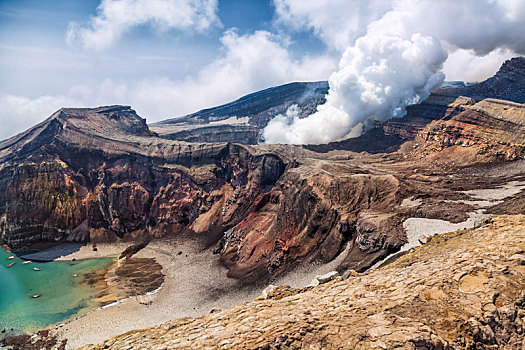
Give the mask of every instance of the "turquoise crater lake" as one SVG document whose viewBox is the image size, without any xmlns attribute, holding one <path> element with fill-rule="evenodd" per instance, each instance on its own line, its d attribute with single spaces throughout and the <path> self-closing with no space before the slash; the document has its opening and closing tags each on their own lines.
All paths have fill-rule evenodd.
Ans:
<svg viewBox="0 0 525 350">
<path fill-rule="evenodd" d="M 6 333 L 0 333 L 0 339 L 8 335 L 32 332 L 60 322 L 94 309 L 99 306 L 95 301 L 96 295 L 95 287 L 85 282 L 87 276 L 102 271 L 112 263 L 114 259 L 93 259 L 73 261 L 57 261 L 42 263 L 33 262 L 28 264 L 23 264 L 24 260 L 17 257 L 11 260 L 6 259 L 13 255 L 0 247 L 0 331 L 6 329 Z M 16 263 L 7 269 L 7 264 Z M 35 272 L 34 267 L 42 269 Z M 33 298 L 34 295 L 41 295 L 37 298 Z"/>
</svg>

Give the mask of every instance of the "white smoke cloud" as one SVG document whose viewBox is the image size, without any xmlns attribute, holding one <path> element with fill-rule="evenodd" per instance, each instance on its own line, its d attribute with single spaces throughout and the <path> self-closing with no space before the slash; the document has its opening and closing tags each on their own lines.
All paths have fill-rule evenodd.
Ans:
<svg viewBox="0 0 525 350">
<path fill-rule="evenodd" d="M 288 108 L 285 114 L 280 114 L 276 116 L 269 122 L 267 126 L 264 130 L 263 136 L 266 140 L 271 139 L 271 140 L 276 139 L 276 140 L 285 139 L 285 140 L 294 137 L 286 133 L 290 131 L 286 129 L 288 128 L 283 128 L 282 125 L 288 125 L 296 123 L 300 120 L 298 117 L 301 111 L 300 107 L 295 104 Z"/>
<path fill-rule="evenodd" d="M 172 29 L 202 32 L 214 26 L 221 26 L 220 21 L 217 15 L 218 0 L 103 0 L 97 8 L 97 16 L 93 17 L 86 26 L 82 26 L 77 23 L 70 23 L 66 38 L 70 45 L 79 44 L 88 50 L 101 50 L 109 47 L 134 27 L 148 23 L 159 31 L 164 31 Z"/>
<path fill-rule="evenodd" d="M 443 83 L 444 75 L 438 71 L 446 55 L 439 42 L 432 38 L 415 34 L 408 40 L 402 40 L 397 37 L 382 35 L 368 35 L 357 40 L 355 46 L 348 48 L 343 55 L 338 70 L 332 74 L 329 81 L 330 87 L 326 104 L 319 106 L 317 112 L 307 118 L 297 119 L 274 118 L 264 132 L 266 143 L 290 143 L 297 144 L 326 143 L 345 136 L 358 136 L 363 128 L 373 119 L 382 120 L 394 117 L 401 117 L 406 113 L 405 106 L 418 103 L 430 95 L 430 91 Z M 272 134 L 271 130 L 281 129 L 279 133 Z"/>
<path fill-rule="evenodd" d="M 373 1 L 368 6 L 356 6 L 361 22 L 345 26 L 344 22 L 327 20 L 321 5 L 331 5 L 330 1 L 318 1 L 314 7 L 310 2 L 301 3 L 295 0 L 273 0 L 282 21 L 287 22 L 299 17 L 299 25 L 312 28 L 322 39 L 337 31 L 343 32 L 350 46 L 346 48 L 340 61 L 338 70 L 331 75 L 329 81 L 330 87 L 326 104 L 319 106 L 317 112 L 304 119 L 279 117 L 271 121 L 268 129 L 264 131 L 266 143 L 326 143 L 345 136 L 356 136 L 374 120 L 382 120 L 405 115 L 407 105 L 419 103 L 427 97 L 432 89 L 441 85 L 445 75 L 440 72 L 447 58 L 447 51 L 465 50 L 476 55 L 485 55 L 505 47 L 508 52 L 525 53 L 525 38 L 522 34 L 525 23 L 525 0 L 510 2 L 501 0 L 432 1 L 414 0 L 395 0 L 390 2 L 392 8 L 380 7 Z M 346 39 L 339 37 L 335 40 L 326 40 L 327 44 L 338 48 Z M 362 2 L 348 1 L 341 7 L 350 8 Z M 335 11 L 337 17 L 346 10 Z M 278 129 L 278 133 L 272 134 L 271 130 Z"/>
<path fill-rule="evenodd" d="M 392 2 L 383 0 L 332 0 L 328 1 L 282 0 L 272 0 L 276 10 L 277 19 L 277 23 L 282 24 L 297 30 L 302 29 L 311 29 L 328 45 L 343 52 L 347 46 L 353 45 L 354 41 L 366 33 L 368 24 L 381 18 L 383 14 L 392 9 Z"/>
</svg>

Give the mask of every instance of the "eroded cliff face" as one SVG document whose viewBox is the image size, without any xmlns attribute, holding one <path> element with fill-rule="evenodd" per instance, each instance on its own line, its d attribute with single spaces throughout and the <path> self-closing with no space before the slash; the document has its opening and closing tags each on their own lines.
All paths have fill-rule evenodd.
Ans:
<svg viewBox="0 0 525 350">
<path fill-rule="evenodd" d="M 289 169 L 272 190 L 259 196 L 247 218 L 226 233 L 221 240 L 217 251 L 221 253 L 221 260 L 230 270 L 230 276 L 237 277 L 276 273 L 288 268 L 308 257 L 325 263 L 330 261 L 340 253 L 347 242 L 352 242 L 352 247 L 349 254 L 356 263 L 353 267 L 357 269 L 365 269 L 375 260 L 397 249 L 406 242 L 401 229 L 387 230 L 388 226 L 381 223 L 375 226 L 373 217 L 375 212 L 379 216 L 392 210 L 401 199 L 401 184 L 395 176 L 365 173 L 357 167 L 324 160 L 311 160 L 294 168 Z"/>
<path fill-rule="evenodd" d="M 2 239 L 15 250 L 29 249 L 32 245 L 67 240 L 113 241 L 119 238 L 128 239 L 150 236 L 156 237 L 188 231 L 203 233 L 198 225 L 193 225 L 199 216 L 222 204 L 229 192 L 243 193 L 243 204 L 232 207 L 205 228 L 217 234 L 234 225 L 245 216 L 253 199 L 276 182 L 284 170 L 284 162 L 275 154 L 256 154 L 242 145 L 224 144 L 198 145 L 158 139 L 129 107 L 117 107 L 90 109 L 62 109 L 38 126 L 0 145 L 1 166 L 0 171 L 0 210 Z"/>
<path fill-rule="evenodd" d="M 525 105 L 496 99 L 486 99 L 464 109 L 461 113 L 432 122 L 424 129 L 420 133 L 416 141 L 420 143 L 419 151 L 422 156 L 426 156 L 437 161 L 445 162 L 448 158 L 440 156 L 442 152 L 455 153 L 454 157 L 458 164 L 465 165 L 484 163 L 495 161 L 516 160 L 525 157 Z"/>
<path fill-rule="evenodd" d="M 385 257 L 399 250 L 407 241 L 403 222 L 409 217 L 445 220 L 456 223 L 466 220 L 469 214 L 481 209 L 462 191 L 467 189 L 492 188 L 521 177 L 512 176 L 502 171 L 498 178 L 486 177 L 484 171 L 497 171 L 498 163 L 523 159 L 525 155 L 525 116 L 522 103 L 486 98 L 501 95 L 517 101 L 523 88 L 524 57 L 506 62 L 495 77 L 473 86 L 435 91 L 427 100 L 418 105 L 409 107 L 406 116 L 381 123 L 358 138 L 345 140 L 325 145 L 306 146 L 300 149 L 289 146 L 262 146 L 280 154 L 289 164 L 287 171 L 270 191 L 259 197 L 248 217 L 225 233 L 217 249 L 221 254 L 221 260 L 230 270 L 230 275 L 236 277 L 279 273 L 304 260 L 326 262 L 331 260 L 346 248 L 347 253 L 338 270 L 350 269 L 364 271 Z M 482 171 L 464 168 L 489 163 L 488 169 Z M 416 205 L 402 205 L 402 200 L 415 197 Z M 464 91 L 467 96 L 457 95 Z"/>
</svg>

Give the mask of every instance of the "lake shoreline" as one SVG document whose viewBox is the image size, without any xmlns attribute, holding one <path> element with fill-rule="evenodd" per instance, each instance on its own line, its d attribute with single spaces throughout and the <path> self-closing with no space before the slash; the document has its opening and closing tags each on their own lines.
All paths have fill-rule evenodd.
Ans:
<svg viewBox="0 0 525 350">
<path fill-rule="evenodd" d="M 226 277 L 227 271 L 219 262 L 217 256 L 212 254 L 211 250 L 203 250 L 198 240 L 184 239 L 182 241 L 164 240 L 153 241 L 132 257 L 137 259 L 152 258 L 160 264 L 165 277 L 163 285 L 152 292 L 127 298 L 102 307 L 74 319 L 68 320 L 50 330 L 60 339 L 68 339 L 67 348 L 70 349 L 97 342 L 109 337 L 134 329 L 156 325 L 171 319 L 193 315 L 207 314 L 214 307 L 222 308 L 253 299 L 259 294 L 260 289 L 244 290 L 242 298 L 222 298 L 217 291 L 211 290 L 204 286 L 216 284 L 221 289 L 233 291 L 239 288 L 243 290 L 239 281 Z M 103 257 L 117 258 L 131 243 L 113 243 L 111 244 L 97 244 L 97 251 L 93 251 L 92 247 L 86 246 L 74 253 L 57 259 L 63 261 L 87 259 Z M 196 277 L 206 265 L 212 272 L 199 281 Z"/>
<path fill-rule="evenodd" d="M 317 265 L 306 262 L 277 279 L 266 279 L 249 284 L 239 280 L 227 277 L 228 270 L 220 263 L 218 255 L 213 254 L 213 249 L 195 237 L 177 237 L 177 239 L 166 238 L 152 241 L 144 248 L 134 255 L 132 259 L 154 259 L 162 268 L 164 280 L 161 286 L 154 291 L 113 301 L 113 302 L 46 328 L 50 332 L 50 336 L 62 341 L 67 340 L 67 349 L 73 349 L 89 344 L 97 343 L 114 336 L 136 329 L 155 326 L 174 319 L 201 316 L 209 313 L 213 310 L 224 309 L 253 300 L 261 295 L 261 291 L 270 283 L 278 285 L 289 285 L 293 287 L 305 287 L 315 276 L 334 270 L 339 259 L 335 259 L 331 264 Z M 98 243 L 95 251 L 91 244 L 81 246 L 76 252 L 58 257 L 54 261 L 68 262 L 104 258 L 118 259 L 123 251 L 130 246 L 133 242 L 118 242 L 114 243 Z M 339 257 L 343 258 L 348 253 L 346 249 Z"/>
<path fill-rule="evenodd" d="M 51 330 L 58 339 L 68 339 L 67 349 L 72 349 L 100 342 L 108 338 L 137 329 L 155 326 L 178 318 L 199 316 L 254 300 L 269 283 L 280 285 L 286 284 L 295 287 L 305 287 L 315 276 L 334 270 L 338 260 L 324 265 L 313 265 L 307 262 L 280 278 L 269 280 L 265 279 L 252 284 L 248 284 L 240 280 L 227 277 L 228 270 L 220 263 L 219 256 L 213 253 L 213 249 L 192 237 L 179 237 L 175 239 L 166 239 L 154 240 L 136 254 L 133 258 L 153 258 L 161 265 L 164 276 L 164 284 L 154 294 L 135 296 L 119 302 L 109 307 L 101 308 L 73 320 L 69 320 Z M 84 259 L 100 257 L 118 257 L 131 243 L 97 244 L 97 252 L 87 245 L 73 254 L 59 258 L 61 260 Z"/>
<path fill-rule="evenodd" d="M 40 251 L 27 253 L 18 255 L 21 259 L 26 260 L 37 262 L 50 262 L 59 260 L 62 257 L 67 256 L 72 254 L 76 251 L 80 250 L 81 247 L 86 246 L 86 243 L 61 243 L 56 245 Z"/>
<path fill-rule="evenodd" d="M 28 334 L 62 322 L 67 319 L 98 307 L 96 303 L 97 292 L 93 284 L 89 283 L 88 276 L 94 276 L 98 274 L 105 274 L 113 263 L 111 259 L 41 262 L 24 260 L 3 246 L 0 252 L 0 260 L 3 264 L 0 268 L 0 280 L 3 287 L 0 293 L 0 338 Z"/>
</svg>

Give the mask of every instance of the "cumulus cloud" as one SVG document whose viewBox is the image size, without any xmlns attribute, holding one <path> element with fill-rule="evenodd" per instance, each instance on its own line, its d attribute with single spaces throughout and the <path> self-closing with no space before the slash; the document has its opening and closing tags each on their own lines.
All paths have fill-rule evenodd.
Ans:
<svg viewBox="0 0 525 350">
<path fill-rule="evenodd" d="M 524 54 L 525 48 L 525 37 L 522 33 L 525 13 L 525 0 L 464 0 L 460 1 L 452 0 L 431 1 L 419 0 L 371 0 L 367 1 L 355 0 L 272 0 L 276 10 L 277 22 L 296 29 L 310 29 L 329 46 L 343 51 L 349 46 L 353 45 L 356 39 L 366 34 L 369 26 L 388 25 L 392 31 L 408 34 L 417 32 L 426 35 L 432 35 L 459 48 L 471 50 L 475 50 L 478 56 L 487 54 L 497 48 L 508 48 L 517 53 Z M 397 16 L 403 12 L 411 16 Z M 402 23 L 398 21 L 402 18 L 408 22 Z M 390 18 L 382 19 L 385 15 Z"/>
<path fill-rule="evenodd" d="M 62 106 L 91 107 L 99 105 L 118 104 L 131 105 L 139 114 L 150 122 L 179 116 L 193 112 L 203 108 L 229 102 L 245 94 L 269 87 L 293 81 L 325 80 L 337 66 L 337 61 L 332 57 L 322 55 L 318 56 L 306 56 L 296 60 L 288 51 L 289 39 L 266 31 L 257 31 L 250 34 L 240 35 L 234 30 L 227 30 L 222 37 L 222 52 L 217 58 L 194 75 L 176 81 L 165 77 L 154 77 L 131 81 L 123 81 L 108 79 L 101 82 L 74 86 L 63 96 L 44 96 L 33 99 L 19 96 L 0 95 L 0 102 L 3 107 L 0 111 L 0 120 L 10 120 L 2 130 L 1 139 L 20 132 L 46 117 Z"/>
<path fill-rule="evenodd" d="M 83 47 L 90 50 L 101 50 L 109 47 L 134 27 L 147 24 L 155 28 L 159 31 L 166 31 L 171 29 L 202 32 L 214 26 L 220 26 L 220 21 L 217 15 L 218 4 L 217 0 L 103 0 L 97 8 L 97 14 L 84 26 L 77 23 L 70 23 L 66 36 L 67 42 L 71 45 L 79 44 Z"/>
<path fill-rule="evenodd" d="M 469 0 L 455 1 L 449 0 L 441 1 L 397 0 L 395 10 L 400 11 L 410 11 L 409 23 L 397 23 L 398 26 L 403 27 L 405 31 L 416 31 L 426 35 L 432 35 L 456 48 L 472 50 L 479 56 L 485 55 L 496 49 L 507 48 L 517 53 L 525 54 L 525 38 L 523 34 L 525 11 L 525 0 L 519 0 L 510 1 L 504 0 Z"/>
<path fill-rule="evenodd" d="M 431 1 L 413 0 L 395 0 L 390 2 L 391 9 L 377 7 L 374 1 L 355 9 L 364 21 L 348 24 L 337 20 L 331 23 L 326 16 L 321 5 L 331 6 L 332 1 L 319 1 L 314 5 L 310 2 L 301 3 L 295 0 L 274 0 L 277 10 L 283 21 L 291 21 L 295 18 L 299 18 L 298 24 L 309 27 L 330 45 L 339 48 L 345 41 L 349 43 L 340 61 L 338 70 L 331 75 L 329 81 L 330 87 L 326 104 L 319 106 L 317 112 L 304 119 L 278 117 L 270 123 L 264 134 L 268 143 L 326 143 L 344 136 L 356 136 L 373 121 L 404 116 L 408 105 L 419 103 L 430 94 L 430 90 L 437 87 L 443 82 L 444 76 L 440 71 L 448 56 L 447 50 L 453 52 L 461 50 L 477 56 L 487 55 L 496 50 L 505 49 L 509 52 L 525 53 L 525 38 L 522 34 L 524 24 L 525 0 L 521 0 L 510 3 L 502 0 Z M 359 4 L 353 1 L 341 3 L 339 13 Z M 335 32 L 342 33 L 340 38 L 324 39 Z M 279 128 L 281 132 L 273 134 L 269 131 Z M 451 69 L 457 65 L 452 62 L 447 68 Z M 488 57 L 494 58 L 497 54 Z"/>
<path fill-rule="evenodd" d="M 303 0 L 273 0 L 277 17 L 276 22 L 297 30 L 310 29 L 331 48 L 342 52 L 349 46 L 354 45 L 356 39 L 366 34 L 369 25 L 377 21 L 392 10 L 405 11 L 412 13 L 409 24 L 392 23 L 388 24 L 395 30 L 406 28 L 425 35 L 433 35 L 443 41 L 449 55 L 443 70 L 448 80 L 480 81 L 492 75 L 506 59 L 521 54 L 525 54 L 525 37 L 522 33 L 524 24 L 525 2 L 521 0 L 514 1 L 498 0 L 427 1 L 413 0 L 395 0 L 391 1 L 377 0 L 364 1 L 356 0 L 307 1 Z M 483 40 L 479 39 L 482 34 Z"/>
<path fill-rule="evenodd" d="M 447 80 L 452 81 L 457 80 L 471 82 L 477 82 L 482 81 L 494 75 L 504 61 L 518 55 L 514 52 L 507 49 L 499 49 L 483 56 L 478 56 L 473 52 L 469 50 L 460 49 L 449 54 L 448 58 L 445 62 L 442 70 L 445 75 Z"/>
<path fill-rule="evenodd" d="M 273 0 L 277 17 L 277 23 L 287 26 L 294 29 L 311 29 L 330 47 L 342 51 L 347 47 L 353 44 L 355 40 L 365 34 L 368 24 L 381 18 L 383 14 L 392 9 L 392 2 L 381 0 L 370 0 L 366 1 L 356 0 L 333 0 L 327 1 L 319 0 Z"/>
<path fill-rule="evenodd" d="M 97 96 L 93 97 L 86 96 L 81 99 L 105 103 L 111 99 L 115 102 L 131 104 L 137 111 L 151 122 L 190 113 L 203 108 L 229 102 L 241 96 L 258 90 L 292 81 L 317 80 L 325 80 L 336 67 L 336 62 L 333 58 L 325 56 L 304 57 L 295 60 L 287 49 L 288 40 L 266 31 L 257 31 L 251 34 L 239 35 L 234 29 L 225 32 L 222 38 L 222 54 L 196 74 L 181 80 L 174 80 L 163 77 L 143 79 L 132 83 L 109 81 L 102 82 L 97 90 Z"/>
</svg>

